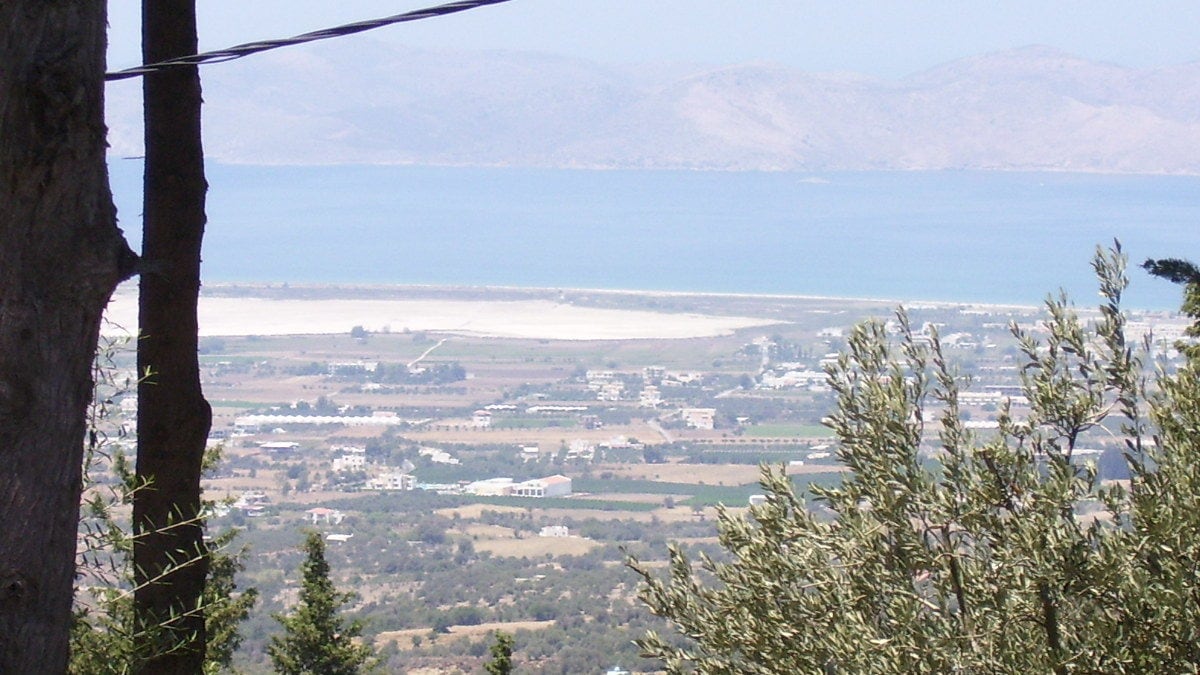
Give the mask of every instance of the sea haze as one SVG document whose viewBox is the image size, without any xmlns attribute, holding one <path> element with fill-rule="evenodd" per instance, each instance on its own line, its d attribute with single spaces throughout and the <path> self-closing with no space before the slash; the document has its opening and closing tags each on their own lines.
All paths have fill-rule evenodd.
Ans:
<svg viewBox="0 0 1200 675">
<path fill-rule="evenodd" d="M 894 81 L 848 73 L 816 73 L 760 62 L 718 66 L 655 65 L 620 68 L 550 55 L 519 52 L 425 51 L 352 40 L 277 52 L 204 70 L 205 156 L 224 163 L 266 165 L 381 164 L 563 168 L 799 171 L 994 170 L 1200 175 L 1200 62 L 1150 69 L 1134 69 L 1090 61 L 1048 47 L 1028 47 L 956 60 Z M 107 90 L 109 141 L 116 155 L 141 155 L 141 90 L 133 80 L 113 83 Z"/>
<path fill-rule="evenodd" d="M 826 173 L 446 168 L 385 166 L 262 167 L 211 164 L 203 276 L 207 282 L 342 283 L 559 287 L 800 295 L 1033 304 L 1062 286 L 1083 305 L 1094 303 L 1095 286 L 1089 263 L 1094 246 L 1119 238 L 1135 263 L 1147 257 L 1200 257 L 1195 234 L 1200 218 L 1200 178 L 1050 173 L 952 172 L 872 172 Z M 136 242 L 140 225 L 141 161 L 113 159 L 110 171 L 122 226 Z M 1171 308 L 1179 305 L 1179 289 L 1134 269 L 1127 303 L 1132 307 Z"/>
</svg>

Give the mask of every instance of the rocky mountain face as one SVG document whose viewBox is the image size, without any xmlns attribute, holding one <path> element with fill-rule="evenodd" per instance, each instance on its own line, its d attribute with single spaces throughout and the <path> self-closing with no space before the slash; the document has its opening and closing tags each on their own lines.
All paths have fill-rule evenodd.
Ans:
<svg viewBox="0 0 1200 675">
<path fill-rule="evenodd" d="M 643 67 L 613 67 L 569 58 L 529 53 L 413 50 L 362 40 L 350 40 L 273 52 L 204 69 L 206 154 L 213 160 L 231 163 L 286 164 L 370 163 L 501 166 L 748 170 L 914 170 L 971 169 L 1200 174 L 1200 62 L 1144 71 L 1085 60 L 1045 47 L 1031 47 L 958 60 L 893 82 L 850 73 L 811 73 L 763 62 L 717 67 L 657 64 Z M 109 85 L 111 141 L 115 154 L 140 155 L 140 86 L 132 80 Z"/>
</svg>

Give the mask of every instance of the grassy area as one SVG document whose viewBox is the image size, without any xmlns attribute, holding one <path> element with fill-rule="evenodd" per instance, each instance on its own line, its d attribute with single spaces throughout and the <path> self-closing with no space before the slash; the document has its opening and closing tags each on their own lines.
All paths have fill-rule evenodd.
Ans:
<svg viewBox="0 0 1200 675">
<path fill-rule="evenodd" d="M 696 486 L 690 498 L 682 503 L 688 506 L 714 506 L 718 504 L 724 504 L 728 506 L 747 506 L 750 495 L 759 494 L 763 491 L 757 483 L 738 486 Z"/>
<path fill-rule="evenodd" d="M 650 511 L 659 508 L 660 504 L 621 501 L 599 500 L 584 500 L 568 498 L 533 498 L 511 497 L 491 497 L 463 495 L 464 499 L 470 503 L 476 503 L 525 508 L 583 510 L 622 511 Z"/>
<path fill-rule="evenodd" d="M 208 401 L 213 408 L 240 408 L 249 409 L 269 407 L 270 404 L 258 401 L 234 400 L 212 399 Z"/>
<path fill-rule="evenodd" d="M 614 479 L 576 478 L 572 481 L 572 490 L 577 492 L 621 494 L 652 494 L 675 495 L 693 495 L 697 489 L 706 486 L 680 483 L 669 483 L 650 480 L 630 479 Z"/>
<path fill-rule="evenodd" d="M 823 425 L 800 424 L 761 424 L 745 428 L 744 434 L 749 437 L 764 438 L 816 437 L 833 437 L 832 431 Z"/>
<path fill-rule="evenodd" d="M 207 354 L 202 354 L 198 356 L 198 362 L 204 365 L 216 365 L 225 363 L 236 366 L 246 366 L 251 365 L 258 361 L 256 357 L 232 354 L 224 350 L 222 351 L 217 351 Z"/>
<path fill-rule="evenodd" d="M 490 426 L 497 429 L 531 429 L 554 428 L 570 428 L 578 425 L 578 421 L 571 418 L 531 418 L 510 417 L 494 419 Z"/>
<path fill-rule="evenodd" d="M 746 505 L 750 496 L 763 492 L 757 482 L 726 486 L 683 483 L 668 483 L 649 480 L 627 479 L 611 479 L 607 480 L 578 478 L 573 480 L 573 487 L 576 492 L 587 492 L 617 494 L 657 494 L 683 497 L 677 502 L 691 506 L 710 506 L 722 503 L 732 506 Z M 826 485 L 836 485 L 841 479 L 840 472 L 831 472 L 792 477 L 797 493 L 804 493 L 809 484 Z M 618 502 L 623 505 L 633 506 L 626 502 Z M 626 510 L 641 510 L 630 508 Z"/>
</svg>

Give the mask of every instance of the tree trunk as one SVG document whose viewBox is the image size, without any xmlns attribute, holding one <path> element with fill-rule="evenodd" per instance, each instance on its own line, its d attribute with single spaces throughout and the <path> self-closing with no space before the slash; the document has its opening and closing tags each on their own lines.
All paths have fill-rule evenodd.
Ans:
<svg viewBox="0 0 1200 675">
<path fill-rule="evenodd" d="M 205 219 L 205 183 L 200 124 L 201 92 L 197 68 L 185 66 L 144 76 L 146 166 L 144 182 L 143 271 L 140 281 L 138 367 L 146 379 L 139 384 L 137 476 L 142 487 L 134 495 L 136 610 L 137 626 L 151 642 L 135 671 L 148 674 L 199 673 L 202 668 L 206 642 L 201 602 L 208 562 L 199 515 L 201 466 L 212 412 L 201 391 L 197 354 L 197 303 L 200 285 L 200 251 Z M 144 0 L 143 5 L 143 57 L 146 64 L 196 52 L 197 45 L 194 0 Z"/>
<path fill-rule="evenodd" d="M 136 260 L 117 228 L 105 163 L 106 131 L 103 123 L 106 5 L 92 0 L 3 0 L 0 4 L 0 504 L 0 673 L 62 673 L 67 668 L 85 417 L 92 390 L 92 366 L 103 309 L 119 281 L 133 272 Z"/>
</svg>

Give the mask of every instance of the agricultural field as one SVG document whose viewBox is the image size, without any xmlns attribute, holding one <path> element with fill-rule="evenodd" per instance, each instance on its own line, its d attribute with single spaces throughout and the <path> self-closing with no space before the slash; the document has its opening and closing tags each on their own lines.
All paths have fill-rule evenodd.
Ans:
<svg viewBox="0 0 1200 675">
<path fill-rule="evenodd" d="M 869 315 L 887 319 L 887 305 L 862 301 L 563 292 L 560 300 L 582 308 L 756 317 L 754 325 L 708 336 L 611 340 L 492 337 L 448 331 L 354 331 L 320 335 L 209 336 L 201 341 L 202 379 L 215 411 L 212 443 L 222 448 L 223 460 L 204 485 L 220 506 L 211 526 L 238 531 L 235 547 L 244 546 L 242 585 L 258 588 L 261 599 L 248 623 L 236 666 L 248 674 L 269 672 L 264 644 L 275 627 L 270 613 L 284 611 L 295 596 L 302 532 L 312 527 L 327 535 L 334 581 L 359 597 L 348 612 L 367 621 L 367 635 L 389 672 L 477 672 L 494 630 L 515 632 L 517 663 L 537 672 L 601 672 L 617 662 L 637 673 L 656 671 L 659 665 L 640 659 L 630 639 L 648 628 L 664 629 L 636 600 L 637 578 L 624 565 L 627 554 L 658 565 L 672 540 L 693 553 L 722 554 L 716 538 L 717 505 L 742 513 L 756 493 L 762 465 L 783 466 L 798 489 L 841 481 L 835 441 L 821 422 L 834 402 L 818 374 L 829 355 L 843 347 L 850 324 Z M 985 373 L 989 385 L 1012 386 L 1005 323 L 1026 316 L 1025 310 L 931 307 L 913 311 L 914 325 L 938 323 L 942 333 L 973 331 L 972 347 L 949 354 L 968 373 Z M 270 292 L 330 299 L 333 289 L 275 289 Z M 489 290 L 444 290 L 456 300 L 486 301 Z M 538 291 L 496 290 L 505 299 L 545 301 Z M 979 420 L 991 414 L 984 401 L 969 411 Z M 545 497 L 518 496 L 553 484 Z M 231 298 L 254 289 L 226 289 Z M 382 291 L 362 288 L 361 298 Z"/>
</svg>

